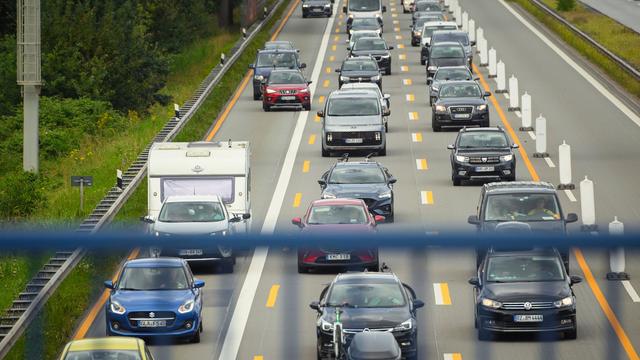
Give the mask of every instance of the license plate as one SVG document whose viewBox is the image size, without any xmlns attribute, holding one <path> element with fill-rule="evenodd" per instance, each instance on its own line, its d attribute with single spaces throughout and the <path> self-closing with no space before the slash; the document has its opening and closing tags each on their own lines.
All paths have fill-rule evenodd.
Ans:
<svg viewBox="0 0 640 360">
<path fill-rule="evenodd" d="M 362 143 L 363 141 L 363 139 L 359 138 L 348 138 L 344 141 L 348 144 L 355 144 Z"/>
<path fill-rule="evenodd" d="M 470 116 L 470 114 L 453 114 L 454 118 L 459 119 L 468 119 Z"/>
<path fill-rule="evenodd" d="M 282 96 L 281 99 L 285 101 L 295 100 L 297 98 L 294 96 Z"/>
<path fill-rule="evenodd" d="M 194 256 L 203 255 L 203 250 L 201 249 L 182 249 L 179 251 L 179 255 L 182 256 Z"/>
<path fill-rule="evenodd" d="M 543 315 L 532 315 L 527 314 L 525 315 L 514 315 L 514 322 L 542 322 L 543 320 Z"/>
<path fill-rule="evenodd" d="M 486 166 L 482 167 L 476 167 L 476 171 L 479 172 L 490 172 L 494 171 L 494 167 L 492 166 Z"/>
<path fill-rule="evenodd" d="M 321 12 L 322 10 L 323 9 L 315 8 L 311 11 L 316 12 Z"/>
<path fill-rule="evenodd" d="M 340 260 L 350 260 L 350 254 L 328 254 L 327 256 L 327 260 L 335 260 L 333 261 Z"/>
<path fill-rule="evenodd" d="M 141 327 L 153 328 L 162 327 L 166 327 L 166 321 L 164 320 L 139 320 L 138 322 L 138 326 Z"/>
</svg>

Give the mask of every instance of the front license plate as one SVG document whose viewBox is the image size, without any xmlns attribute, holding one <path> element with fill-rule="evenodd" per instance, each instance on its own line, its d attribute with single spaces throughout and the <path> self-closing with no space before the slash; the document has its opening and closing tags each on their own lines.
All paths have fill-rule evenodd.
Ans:
<svg viewBox="0 0 640 360">
<path fill-rule="evenodd" d="M 476 167 L 476 171 L 479 172 L 490 172 L 494 171 L 494 167 L 490 166 L 486 166 L 482 167 Z"/>
<path fill-rule="evenodd" d="M 315 8 L 311 11 L 316 12 L 321 12 L 322 10 L 323 9 Z"/>
<path fill-rule="evenodd" d="M 297 98 L 294 96 L 282 96 L 281 99 L 285 101 L 289 101 L 294 100 Z"/>
<path fill-rule="evenodd" d="M 203 255 L 203 250 L 201 249 L 182 249 L 179 251 L 179 255 L 182 256 L 196 256 Z"/>
<path fill-rule="evenodd" d="M 363 139 L 359 138 L 348 138 L 344 141 L 348 144 L 358 144 L 363 142 Z"/>
<path fill-rule="evenodd" d="M 166 327 L 166 321 L 164 320 L 139 320 L 138 322 L 138 326 L 140 327 L 153 328 L 162 327 Z"/>
<path fill-rule="evenodd" d="M 470 116 L 470 114 L 453 114 L 454 118 L 459 119 L 468 119 Z"/>
<path fill-rule="evenodd" d="M 525 315 L 514 315 L 514 322 L 542 322 L 543 320 L 543 315 L 539 315 L 527 314 Z"/>
<path fill-rule="evenodd" d="M 335 261 L 342 260 L 350 260 L 350 254 L 328 254 L 327 256 L 327 260 Z"/>
</svg>

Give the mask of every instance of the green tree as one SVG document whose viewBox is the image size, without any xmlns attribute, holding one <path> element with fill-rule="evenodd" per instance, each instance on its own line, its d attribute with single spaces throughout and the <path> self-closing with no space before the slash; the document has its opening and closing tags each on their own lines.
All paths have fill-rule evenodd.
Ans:
<svg viewBox="0 0 640 360">
<path fill-rule="evenodd" d="M 557 11 L 570 11 L 574 9 L 576 5 L 576 4 L 575 0 L 557 0 L 556 7 Z"/>
</svg>

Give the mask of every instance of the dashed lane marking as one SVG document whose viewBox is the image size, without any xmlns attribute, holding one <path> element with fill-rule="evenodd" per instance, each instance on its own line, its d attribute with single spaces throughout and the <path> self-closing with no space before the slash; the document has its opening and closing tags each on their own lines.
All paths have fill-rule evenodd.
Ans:
<svg viewBox="0 0 640 360">
<path fill-rule="evenodd" d="M 310 162 L 309 160 L 305 160 L 303 163 L 302 172 L 304 173 L 308 173 L 310 168 Z"/>
<path fill-rule="evenodd" d="M 412 133 L 412 141 L 415 142 L 422 142 L 422 133 Z"/>
<path fill-rule="evenodd" d="M 531 131 L 528 131 L 528 134 L 532 140 L 536 140 L 536 137 L 535 132 Z"/>
<path fill-rule="evenodd" d="M 555 168 L 556 166 L 553 161 L 549 157 L 545 157 L 544 159 L 547 164 L 550 168 Z"/>
<path fill-rule="evenodd" d="M 399 60 L 406 60 L 406 54 L 399 54 L 398 56 Z"/>
<path fill-rule="evenodd" d="M 331 55 L 329 58 L 330 63 L 331 62 L 335 61 L 335 56 Z"/>
<path fill-rule="evenodd" d="M 279 284 L 273 284 L 271 288 L 267 299 L 266 306 L 268 308 L 272 308 L 275 306 L 280 286 Z"/>
<path fill-rule="evenodd" d="M 625 280 L 621 281 L 622 284 L 634 303 L 640 303 L 640 297 L 632 285 L 629 280 Z"/>
<path fill-rule="evenodd" d="M 340 35 L 335 35 L 334 38 L 333 42 L 334 40 L 334 42 L 338 42 L 340 38 Z"/>
<path fill-rule="evenodd" d="M 316 140 L 316 136 L 315 134 L 311 134 L 309 137 L 308 144 L 310 145 L 314 145 Z"/>
<path fill-rule="evenodd" d="M 393 24 L 399 24 L 399 20 L 393 20 Z"/>
<path fill-rule="evenodd" d="M 398 40 L 402 40 L 403 38 L 403 36 L 401 35 L 395 35 L 395 39 Z"/>
<path fill-rule="evenodd" d="M 320 117 L 316 114 L 314 117 L 314 121 L 317 122 L 321 122 L 321 117 Z"/>
<path fill-rule="evenodd" d="M 416 159 L 416 166 L 418 170 L 428 170 L 428 164 L 426 159 Z"/>
<path fill-rule="evenodd" d="M 395 13 L 390 14 L 393 16 L 391 17 L 395 17 L 394 18 L 398 16 L 398 15 L 399 14 Z"/>
<path fill-rule="evenodd" d="M 328 88 L 330 84 L 330 80 L 326 79 L 328 80 L 324 80 L 323 82 L 323 86 L 324 88 Z"/>
<path fill-rule="evenodd" d="M 406 100 L 409 102 L 414 102 L 415 100 L 415 95 L 413 94 L 407 94 L 406 96 Z"/>
<path fill-rule="evenodd" d="M 325 100 L 325 96 L 320 96 L 318 99 L 319 104 L 323 104 Z"/>
<path fill-rule="evenodd" d="M 412 79 L 403 79 L 403 85 L 412 85 Z M 408 67 L 407 70 L 408 72 Z"/>
<path fill-rule="evenodd" d="M 436 305 L 451 305 L 452 301 L 451 300 L 448 283 L 435 283 L 433 284 L 435 300 Z"/>
<path fill-rule="evenodd" d="M 461 353 L 445 353 L 444 356 L 444 360 L 462 360 L 462 356 Z"/>
<path fill-rule="evenodd" d="M 400 32 L 400 28 L 398 27 L 394 27 L 394 31 L 396 32 Z"/>
<path fill-rule="evenodd" d="M 335 33 L 340 33 L 340 29 L 341 28 L 337 27 L 336 26 Z"/>
<path fill-rule="evenodd" d="M 331 50 L 334 51 L 338 50 L 337 49 L 337 44 L 336 46 L 335 44 L 331 46 Z"/>
<path fill-rule="evenodd" d="M 564 191 L 566 195 L 571 202 L 577 202 L 577 200 L 573 193 L 570 189 L 565 189 Z"/>
<path fill-rule="evenodd" d="M 522 115 L 520 111 L 515 111 L 515 113 L 514 111 L 515 115 L 519 117 L 520 119 L 522 116 Z"/>
<path fill-rule="evenodd" d="M 332 71 L 330 67 L 326 67 L 325 72 L 328 74 L 330 74 Z"/>
<path fill-rule="evenodd" d="M 433 195 L 432 191 L 428 191 L 424 190 L 426 191 L 421 191 L 420 195 L 421 197 L 421 204 L 424 205 L 433 205 L 434 203 Z"/>
<path fill-rule="evenodd" d="M 298 208 L 300 205 L 302 198 L 302 193 L 299 193 L 299 192 L 295 194 L 293 202 L 293 206 L 294 208 Z"/>
<path fill-rule="evenodd" d="M 413 121 L 415 121 L 419 120 L 419 113 L 417 112 L 409 112 L 409 119 Z"/>
<path fill-rule="evenodd" d="M 261 355 L 257 355 L 253 357 L 253 360 L 264 360 L 264 357 Z"/>
<path fill-rule="evenodd" d="M 409 71 L 409 67 L 405 65 L 402 65 L 401 67 L 401 71 L 403 72 L 407 72 Z M 411 80 L 409 78 L 409 84 L 411 84 Z"/>
<path fill-rule="evenodd" d="M 403 44 L 398 44 L 397 47 L 399 49 L 404 49 L 405 47 L 405 45 Z"/>
</svg>

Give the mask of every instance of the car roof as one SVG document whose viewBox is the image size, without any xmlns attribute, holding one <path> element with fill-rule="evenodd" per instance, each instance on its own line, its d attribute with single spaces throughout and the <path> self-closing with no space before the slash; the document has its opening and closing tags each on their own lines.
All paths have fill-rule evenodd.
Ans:
<svg viewBox="0 0 640 360">
<path fill-rule="evenodd" d="M 330 95 L 330 97 L 348 97 L 361 96 L 372 97 L 377 98 L 378 96 L 379 95 L 375 94 L 369 90 L 363 89 L 343 89 L 345 90 L 340 89 L 342 90 L 337 90 L 333 91 Z"/>
<path fill-rule="evenodd" d="M 357 82 L 359 83 L 345 83 L 341 88 L 341 90 L 350 90 L 354 89 L 371 90 L 375 90 L 380 91 L 380 90 L 377 84 L 373 83 L 361 82 L 363 83 Z"/>
<path fill-rule="evenodd" d="M 511 182 L 493 182 L 483 185 L 484 192 L 499 193 L 522 192 L 535 192 L 552 193 L 556 193 L 555 187 L 551 183 L 540 181 L 538 182 L 534 181 L 515 181 Z"/>
<path fill-rule="evenodd" d="M 455 22 L 449 21 L 431 21 L 433 22 L 428 22 L 423 25 L 426 26 L 456 26 L 457 28 L 457 24 Z"/>
<path fill-rule="evenodd" d="M 343 63 L 346 62 L 358 60 L 358 61 L 367 60 L 375 62 L 375 59 L 372 57 L 368 55 L 367 56 L 363 55 L 359 55 L 361 56 L 355 56 L 347 58 L 344 61 L 343 59 Z M 377 65 L 377 62 L 376 63 Z"/>
<path fill-rule="evenodd" d="M 457 69 L 470 71 L 468 67 L 464 65 L 459 65 L 455 66 L 442 66 L 438 67 L 437 71 L 451 69 L 449 70 Z"/>
<path fill-rule="evenodd" d="M 145 258 L 129 260 L 125 265 L 127 267 L 183 267 L 184 260 L 180 258 L 160 257 L 162 258 Z"/>
<path fill-rule="evenodd" d="M 502 251 L 498 249 L 493 249 L 493 248 L 488 251 L 488 257 L 501 257 L 524 256 L 557 256 L 559 255 L 556 249 L 552 248 L 538 248 L 518 250 L 512 250 Z"/>
<path fill-rule="evenodd" d="M 494 126 L 496 127 L 464 127 L 458 131 L 461 132 L 486 132 L 488 131 L 505 133 L 504 129 L 503 128 L 499 126 Z"/>
<path fill-rule="evenodd" d="M 262 49 L 258 50 L 258 53 L 291 53 L 296 54 L 297 52 L 296 50 L 292 49 L 280 49 L 273 48 L 269 49 Z"/>
<path fill-rule="evenodd" d="M 462 47 L 462 46 L 460 42 L 449 41 L 445 41 L 443 42 L 438 42 L 434 44 L 432 44 L 432 47 L 437 46 L 457 46 Z"/>
<path fill-rule="evenodd" d="M 350 272 L 338 274 L 334 280 L 334 283 L 355 283 L 363 281 L 369 281 L 389 283 L 398 283 L 399 280 L 395 274 L 390 272 Z"/>
<path fill-rule="evenodd" d="M 378 34 L 377 30 L 365 29 L 361 29 L 359 30 L 355 30 L 351 33 L 352 37 L 354 34 L 365 33 Z"/>
<path fill-rule="evenodd" d="M 321 206 L 342 205 L 360 205 L 364 204 L 364 201 L 360 199 L 344 198 L 340 198 L 336 199 L 324 199 L 314 200 L 311 204 L 311 206 Z"/>
<path fill-rule="evenodd" d="M 472 80 L 449 80 L 442 84 L 442 86 L 457 85 L 472 85 L 479 86 L 479 85 L 476 81 Z"/>
<path fill-rule="evenodd" d="M 222 202 L 221 198 L 217 195 L 173 195 L 175 196 L 170 196 L 165 199 L 164 203 L 185 202 Z"/>
<path fill-rule="evenodd" d="M 293 72 L 301 74 L 303 73 L 298 69 L 280 68 L 275 68 L 271 73 L 271 74 L 275 72 L 280 72 L 284 73 L 289 72 Z"/>
<path fill-rule="evenodd" d="M 458 30 L 460 29 L 456 30 L 435 30 L 433 34 L 460 34 L 467 35 L 468 37 L 468 33 L 462 30 Z"/>
<path fill-rule="evenodd" d="M 340 161 L 335 164 L 336 167 L 365 166 L 374 166 L 381 167 L 380 163 L 379 163 L 375 161 Z"/>
<path fill-rule="evenodd" d="M 144 342 L 140 339 L 131 337 L 127 337 L 111 336 L 112 337 L 91 338 L 71 341 L 69 344 L 68 351 L 80 351 L 103 350 L 140 350 L 143 346 Z"/>
</svg>

